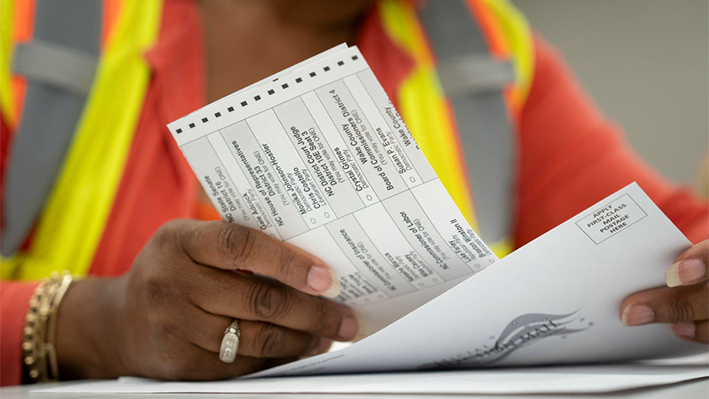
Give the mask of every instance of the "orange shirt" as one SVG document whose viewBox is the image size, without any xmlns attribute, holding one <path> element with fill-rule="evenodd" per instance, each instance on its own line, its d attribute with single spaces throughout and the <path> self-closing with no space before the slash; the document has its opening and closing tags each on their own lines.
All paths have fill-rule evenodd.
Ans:
<svg viewBox="0 0 709 399">
<path fill-rule="evenodd" d="M 514 244 L 521 246 L 631 182 L 636 181 L 680 229 L 695 243 L 709 236 L 709 205 L 691 195 L 689 191 L 668 182 L 637 157 L 625 142 L 619 130 L 603 117 L 584 94 L 554 50 L 539 37 L 535 37 L 535 72 L 530 93 L 517 127 L 519 152 Z M 181 217 L 204 217 L 196 201 L 197 181 L 164 125 L 204 105 L 205 91 L 202 38 L 199 16 L 192 0 L 173 0 L 165 2 L 159 42 L 145 55 L 154 71 L 125 172 L 111 216 L 89 274 L 93 276 L 117 276 L 127 271 L 138 252 L 159 226 L 170 219 Z M 0 383 L 4 385 L 19 384 L 21 376 L 21 337 L 27 305 L 36 283 L 3 283 L 0 287 Z M 369 18 L 362 28 L 359 46 L 391 98 L 395 98 L 396 84 L 412 64 L 386 37 L 374 18 Z M 379 62 L 387 52 L 387 62 Z M 5 131 L 3 141 L 9 136 Z M 402 56 L 392 57 L 393 52 Z"/>
</svg>

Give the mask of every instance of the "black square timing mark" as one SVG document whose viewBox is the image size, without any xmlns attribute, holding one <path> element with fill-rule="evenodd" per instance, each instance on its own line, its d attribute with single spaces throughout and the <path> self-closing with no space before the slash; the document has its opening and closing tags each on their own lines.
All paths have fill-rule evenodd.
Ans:
<svg viewBox="0 0 709 399">
<path fill-rule="evenodd" d="M 179 129 L 176 129 L 176 133 L 178 134 L 182 133 L 182 129 L 181 128 L 177 128 Z"/>
<path fill-rule="evenodd" d="M 240 103 L 242 107 L 244 107 L 248 105 L 247 101 L 243 101 Z"/>
<path fill-rule="evenodd" d="M 356 55 L 354 55 L 350 58 L 353 60 L 358 60 L 359 57 Z"/>
<path fill-rule="evenodd" d="M 194 123 L 190 123 L 189 126 L 191 128 L 195 128 L 195 124 Z"/>
<path fill-rule="evenodd" d="M 297 79 L 296 77 L 296 82 L 299 83 L 303 82 L 302 81 L 302 78 L 298 77 Z"/>
<path fill-rule="evenodd" d="M 217 112 L 213 115 L 216 115 L 214 116 L 218 118 L 222 115 L 221 114 L 220 112 Z"/>
<path fill-rule="evenodd" d="M 230 106 L 230 107 L 227 108 L 228 112 L 233 112 L 234 110 L 234 108 Z"/>
<path fill-rule="evenodd" d="M 254 97 L 255 102 L 256 101 L 259 101 L 261 99 L 260 95 L 258 95 Z"/>
<path fill-rule="evenodd" d="M 281 86 L 283 89 L 287 89 L 289 86 L 288 84 L 284 84 Z"/>
<path fill-rule="evenodd" d="M 275 91 L 272 89 L 271 88 L 268 92 L 269 95 L 271 95 L 275 94 Z"/>
<path fill-rule="evenodd" d="M 316 74 L 315 72 L 311 72 L 309 75 L 311 76 L 309 77 L 313 77 L 317 75 Z"/>
<path fill-rule="evenodd" d="M 202 118 L 202 122 L 205 123 L 209 122 L 208 121 L 208 118 L 204 117 L 206 118 Z"/>
<path fill-rule="evenodd" d="M 326 66 L 322 69 L 326 72 L 330 70 L 330 67 L 328 66 Z"/>
<path fill-rule="evenodd" d="M 344 65 L 344 62 L 341 60 L 337 62 L 338 66 L 340 66 Z"/>
</svg>

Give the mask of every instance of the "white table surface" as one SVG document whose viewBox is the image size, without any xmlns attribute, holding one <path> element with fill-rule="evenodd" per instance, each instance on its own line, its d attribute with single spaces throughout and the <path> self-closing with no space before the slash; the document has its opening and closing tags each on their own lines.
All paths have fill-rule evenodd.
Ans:
<svg viewBox="0 0 709 399">
<path fill-rule="evenodd" d="M 30 395 L 29 391 L 38 387 L 36 386 L 20 386 L 0 388 L 0 399 L 22 399 L 26 398 L 41 399 L 61 399 L 79 397 L 83 399 L 116 398 L 129 398 L 133 399 L 152 398 L 160 396 L 165 397 L 184 399 L 241 398 L 258 399 L 277 398 L 281 399 L 308 398 L 324 399 L 343 398 L 351 399 L 372 398 L 402 399 L 431 397 L 434 395 L 361 395 L 301 394 L 297 395 L 289 394 L 217 394 L 213 395 L 203 394 L 157 394 L 153 395 L 137 394 L 118 395 L 114 394 L 101 395 L 91 394 L 34 394 Z M 585 394 L 577 395 L 553 395 L 554 398 L 572 398 L 576 399 L 589 398 L 632 398 L 655 399 L 709 399 L 709 378 L 666 386 L 610 393 L 589 395 Z M 441 395 L 441 397 L 468 397 L 480 399 L 502 399 L 521 398 L 528 399 L 549 398 L 551 395 Z M 65 384 L 76 384 L 76 382 L 65 382 L 67 383 L 48 384 L 43 387 L 55 386 Z"/>
<path fill-rule="evenodd" d="M 540 398 L 627 398 L 668 399 L 709 399 L 709 377 L 695 380 L 666 385 L 606 393 L 578 394 L 498 395 L 474 394 L 470 395 L 452 394 L 433 395 L 429 393 L 424 395 L 408 394 L 263 394 L 172 394 L 101 394 L 89 393 L 85 394 L 67 393 L 30 393 L 32 390 L 85 383 L 81 381 L 72 381 L 48 384 L 20 386 L 0 388 L 0 399 L 19 399 L 23 398 L 44 399 L 60 399 L 78 397 L 83 399 L 112 398 L 125 398 L 138 399 L 157 396 L 184 399 L 227 398 L 252 398 L 256 399 L 275 398 L 315 398 L 319 399 L 342 398 L 352 399 L 367 398 L 394 398 L 399 399 L 433 397 L 460 397 L 500 399 L 513 398 L 535 399 Z M 648 366 L 699 365 L 709 365 L 709 352 L 695 356 L 682 358 L 648 361 L 642 363 Z"/>
</svg>

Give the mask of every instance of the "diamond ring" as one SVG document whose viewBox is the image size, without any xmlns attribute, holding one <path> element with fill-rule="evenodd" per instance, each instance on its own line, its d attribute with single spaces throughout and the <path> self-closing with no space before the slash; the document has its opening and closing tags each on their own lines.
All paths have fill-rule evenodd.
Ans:
<svg viewBox="0 0 709 399">
<path fill-rule="evenodd" d="M 220 360 L 225 363 L 231 363 L 235 360 L 239 346 L 241 333 L 238 326 L 238 322 L 235 318 L 225 331 L 221 344 L 219 355 Z"/>
</svg>

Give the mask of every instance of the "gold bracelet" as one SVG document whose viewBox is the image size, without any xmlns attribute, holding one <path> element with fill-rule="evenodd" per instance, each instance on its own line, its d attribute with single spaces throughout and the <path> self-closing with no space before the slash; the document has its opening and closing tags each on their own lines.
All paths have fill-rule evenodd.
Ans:
<svg viewBox="0 0 709 399">
<path fill-rule="evenodd" d="M 37 287 L 33 296 L 30 301 L 29 309 L 26 315 L 26 322 L 23 332 L 23 363 L 27 368 L 30 379 L 34 382 L 47 382 L 60 380 L 55 346 L 56 332 L 56 314 L 62 299 L 72 281 L 71 275 L 65 272 L 62 277 L 57 273 L 53 273 L 51 277 L 46 279 Z"/>
<path fill-rule="evenodd" d="M 48 377 L 50 381 L 59 381 L 59 371 L 55 345 L 57 329 L 56 325 L 57 323 L 57 314 L 59 306 L 72 281 L 72 275 L 65 273 L 57 290 L 53 297 L 48 317 L 48 323 L 45 348 L 45 354 L 49 361 L 49 372 Z"/>
</svg>

